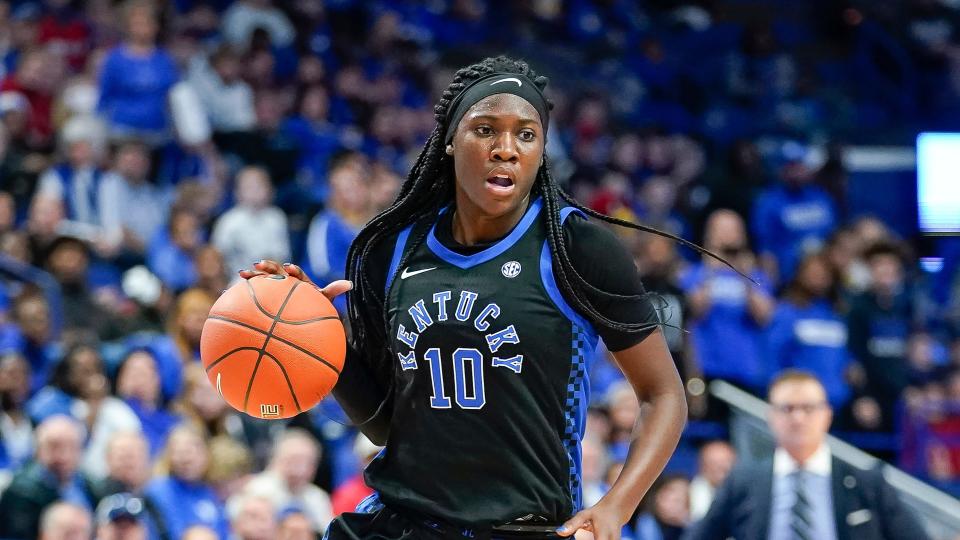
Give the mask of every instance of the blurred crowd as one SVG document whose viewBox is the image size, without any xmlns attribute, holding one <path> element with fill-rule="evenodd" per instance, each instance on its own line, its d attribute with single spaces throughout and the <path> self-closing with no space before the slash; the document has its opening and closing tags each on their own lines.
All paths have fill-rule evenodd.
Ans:
<svg viewBox="0 0 960 540">
<path fill-rule="evenodd" d="M 611 215 L 652 225 L 701 243 L 754 281 L 661 237 L 620 230 L 650 291 L 657 292 L 670 346 L 689 392 L 691 422 L 676 458 L 638 513 L 638 538 L 674 537 L 699 514 L 735 457 L 726 439 L 727 411 L 705 391 L 711 380 L 725 380 L 762 397 L 769 380 L 785 367 L 809 370 L 821 380 L 836 414 L 835 433 L 946 489 L 960 492 L 960 243 L 942 238 L 933 247 L 887 225 L 883 215 L 858 215 L 850 208 L 843 150 L 849 144 L 910 144 L 920 129 L 948 129 L 960 120 L 960 6 L 947 0 L 827 1 L 430 0 L 426 2 L 337 0 L 0 0 L 0 472 L 0 537 L 29 538 L 63 521 L 102 529 L 108 539 L 128 516 L 152 538 L 309 538 L 368 494 L 359 472 L 378 449 L 348 426 L 332 399 L 292 422 L 261 422 L 230 410 L 210 386 L 198 362 L 200 332 L 210 306 L 241 269 L 262 258 L 299 263 L 318 283 L 342 277 L 348 244 L 366 221 L 389 204 L 434 124 L 432 105 L 458 67 L 504 51 L 524 58 L 553 81 L 547 93 L 555 105 L 547 150 L 554 173 L 580 201 Z M 591 369 L 594 400 L 584 450 L 585 500 L 595 502 L 619 470 L 638 411 L 635 399 L 601 349 Z M 941 261 L 935 274 L 919 264 L 932 248 Z"/>
</svg>

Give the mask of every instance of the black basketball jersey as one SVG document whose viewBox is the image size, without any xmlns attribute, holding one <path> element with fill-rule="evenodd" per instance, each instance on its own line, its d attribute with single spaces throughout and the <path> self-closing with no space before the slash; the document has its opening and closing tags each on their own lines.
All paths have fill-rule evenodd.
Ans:
<svg viewBox="0 0 960 540">
<path fill-rule="evenodd" d="M 386 285 L 389 320 L 389 345 L 398 373 L 388 446 L 367 468 L 367 480 L 388 506 L 407 509 L 458 524 L 481 526 L 504 523 L 529 514 L 540 514 L 559 524 L 581 507 L 580 448 L 589 397 L 588 364 L 598 339 L 592 325 L 566 303 L 555 281 L 540 199 L 533 200 L 519 223 L 506 237 L 477 253 L 466 255 L 453 252 L 436 239 L 437 218 L 412 225 L 398 236 Z M 426 239 L 414 248 L 403 268 L 396 268 L 413 240 L 427 230 Z M 568 206 L 560 212 L 564 219 L 576 210 Z"/>
</svg>

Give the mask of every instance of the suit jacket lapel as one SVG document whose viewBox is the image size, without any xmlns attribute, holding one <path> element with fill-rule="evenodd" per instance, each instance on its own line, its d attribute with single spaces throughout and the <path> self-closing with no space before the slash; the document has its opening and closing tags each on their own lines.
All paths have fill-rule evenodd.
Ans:
<svg viewBox="0 0 960 540">
<path fill-rule="evenodd" d="M 773 493 L 772 489 L 773 481 L 773 465 L 772 460 L 766 463 L 753 480 L 755 483 L 755 488 L 753 492 L 755 496 L 755 512 L 753 518 L 753 525 L 751 529 L 756 532 L 756 536 L 750 536 L 750 538 L 756 538 L 760 540 L 766 540 L 769 535 L 769 531 Z"/>
<path fill-rule="evenodd" d="M 852 476 L 852 471 L 843 463 L 836 458 L 832 458 L 832 471 L 831 476 L 833 507 L 837 533 L 837 540 L 850 540 L 849 529 L 846 519 L 851 510 L 850 505 L 851 500 L 847 493 L 848 489 L 844 484 L 844 479 L 848 476 Z"/>
</svg>

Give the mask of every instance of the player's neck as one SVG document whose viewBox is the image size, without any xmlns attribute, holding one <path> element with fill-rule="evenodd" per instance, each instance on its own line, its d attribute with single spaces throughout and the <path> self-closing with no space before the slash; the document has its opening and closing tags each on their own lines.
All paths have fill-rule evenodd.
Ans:
<svg viewBox="0 0 960 540">
<path fill-rule="evenodd" d="M 452 234 L 455 241 L 460 244 L 466 246 L 493 242 L 504 237 L 519 223 L 527 209 L 530 200 L 525 201 L 513 211 L 500 216 L 490 216 L 483 213 L 481 209 L 465 201 L 461 201 L 459 196 L 452 219 Z"/>
</svg>

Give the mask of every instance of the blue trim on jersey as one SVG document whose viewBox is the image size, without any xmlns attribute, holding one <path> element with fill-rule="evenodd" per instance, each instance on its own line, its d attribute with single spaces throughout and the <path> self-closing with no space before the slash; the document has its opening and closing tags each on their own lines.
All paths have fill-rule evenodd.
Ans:
<svg viewBox="0 0 960 540">
<path fill-rule="evenodd" d="M 549 242 L 545 240 L 541 251 L 540 262 L 541 279 L 547 294 L 560 311 L 571 321 L 571 367 L 567 385 L 564 410 L 565 426 L 562 441 L 567 454 L 569 466 L 569 488 L 575 513 L 582 508 L 582 457 L 581 442 L 583 438 L 589 401 L 589 363 L 597 346 L 598 336 L 592 324 L 567 303 L 555 280 Z M 573 212 L 584 214 L 574 207 L 564 207 L 560 212 L 561 225 Z"/>
<path fill-rule="evenodd" d="M 586 329 L 594 346 L 597 342 L 597 335 L 591 323 L 573 309 L 566 301 L 556 282 L 553 270 L 552 259 L 548 240 L 544 240 L 540 258 L 540 267 L 541 279 L 548 295 L 560 311 L 573 323 Z M 583 213 L 574 207 L 564 207 L 560 212 L 561 225 L 569 215 L 574 212 Z"/>
<path fill-rule="evenodd" d="M 397 239 L 385 282 L 385 295 L 389 290 L 395 273 L 402 257 L 403 251 L 413 227 L 412 224 L 402 230 Z"/>
<path fill-rule="evenodd" d="M 433 253 L 445 261 L 462 269 L 470 268 L 496 258 L 514 245 L 532 225 L 539 214 L 543 201 L 539 197 L 531 202 L 521 220 L 508 235 L 493 245 L 477 253 L 470 255 L 465 255 L 454 252 L 441 244 L 435 235 L 436 223 L 430 229 L 426 243 Z M 446 209 L 440 211 L 441 215 Z"/>
<path fill-rule="evenodd" d="M 381 510 L 384 506 L 380 498 L 379 492 L 375 492 L 360 501 L 355 508 L 354 512 L 359 513 L 373 513 Z"/>
<path fill-rule="evenodd" d="M 592 355 L 596 345 L 595 336 L 591 335 L 592 328 L 584 328 L 573 322 L 571 329 L 572 333 L 571 353 L 571 367 L 566 392 L 564 412 L 565 428 L 562 441 L 567 453 L 569 468 L 569 486 L 574 512 L 583 508 L 582 489 L 582 450 L 581 443 L 585 430 L 587 411 L 590 398 L 589 387 L 588 360 Z"/>
</svg>

